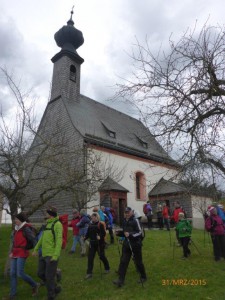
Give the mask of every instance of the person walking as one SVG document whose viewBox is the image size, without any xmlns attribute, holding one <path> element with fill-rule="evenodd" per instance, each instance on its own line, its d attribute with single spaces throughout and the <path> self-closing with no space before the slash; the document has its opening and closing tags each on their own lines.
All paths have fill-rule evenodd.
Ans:
<svg viewBox="0 0 225 300">
<path fill-rule="evenodd" d="M 206 230 L 210 233 L 213 245 L 213 250 L 215 262 L 221 260 L 221 258 L 225 258 L 225 226 L 222 219 L 217 213 L 217 208 L 213 206 L 209 208 L 209 217 L 206 218 L 205 225 Z"/>
<path fill-rule="evenodd" d="M 80 238 L 79 229 L 76 225 L 79 223 L 81 218 L 78 210 L 77 209 L 73 209 L 73 218 L 69 224 L 69 227 L 72 227 L 73 233 L 73 242 L 70 252 L 69 250 L 69 254 L 74 254 L 76 250 L 77 243 L 79 242 L 81 246 Z"/>
<path fill-rule="evenodd" d="M 191 238 L 192 227 L 190 222 L 184 217 L 184 213 L 180 212 L 178 215 L 178 218 L 179 220 L 176 226 L 176 230 L 177 230 L 180 241 L 183 248 L 183 255 L 182 259 L 185 259 L 191 255 L 191 252 L 188 246 Z"/>
<path fill-rule="evenodd" d="M 87 216 L 86 211 L 85 209 L 81 209 L 80 212 L 81 219 L 80 220 L 76 225 L 76 226 L 79 230 L 80 241 L 81 247 L 81 255 L 82 257 L 86 255 L 86 247 L 84 239 L 87 232 L 90 221 L 90 218 Z"/>
<path fill-rule="evenodd" d="M 57 273 L 57 268 L 62 246 L 62 242 L 63 230 L 62 225 L 57 214 L 57 210 L 54 206 L 49 206 L 46 211 L 46 219 L 47 219 L 45 228 L 40 239 L 35 247 L 32 256 L 38 256 L 38 251 L 41 247 L 42 251 L 42 255 L 43 259 L 41 261 L 41 265 L 39 265 L 39 276 L 45 284 L 47 289 L 48 296 L 48 300 L 54 300 L 57 294 L 61 291 L 61 287 L 56 285 L 55 280 Z"/>
<path fill-rule="evenodd" d="M 16 215 L 14 219 L 15 227 L 12 238 L 12 247 L 9 256 L 11 260 L 10 265 L 10 293 L 9 297 L 3 299 L 16 299 L 17 287 L 17 278 L 19 277 L 31 286 L 32 290 L 31 295 L 35 297 L 38 293 L 38 289 L 40 285 L 30 276 L 24 272 L 26 261 L 29 255 L 29 251 L 27 248 L 28 242 L 33 245 L 35 245 L 35 237 L 32 231 L 29 223 L 27 223 L 27 218 L 25 212 L 21 212 Z"/>
<path fill-rule="evenodd" d="M 140 275 L 140 279 L 137 283 L 144 283 L 147 279 L 145 268 L 142 259 L 142 234 L 140 225 L 138 220 L 134 216 L 133 210 L 129 207 L 126 207 L 125 212 L 125 217 L 122 230 L 117 230 L 116 233 L 117 236 L 126 238 L 123 240 L 122 253 L 118 270 L 119 279 L 112 281 L 117 287 L 121 287 L 124 283 L 127 270 L 131 257 L 133 258 L 136 268 Z"/>
<path fill-rule="evenodd" d="M 152 208 L 150 204 L 150 203 L 149 199 L 143 206 L 143 212 L 147 218 L 148 225 L 148 229 L 151 229 L 152 227 L 152 219 L 153 215 Z"/>
<path fill-rule="evenodd" d="M 162 209 L 162 205 L 160 204 L 158 204 L 156 210 L 158 225 L 160 230 L 163 230 L 163 220 Z"/>
<path fill-rule="evenodd" d="M 84 239 L 85 240 L 89 239 L 89 245 L 88 260 L 88 264 L 87 273 L 85 279 L 89 279 L 92 278 L 92 273 L 94 264 L 94 260 L 96 252 L 97 252 L 101 261 L 103 262 L 105 270 L 104 274 L 108 274 L 110 272 L 110 268 L 108 260 L 105 255 L 105 237 L 106 233 L 104 225 L 100 222 L 100 218 L 98 214 L 99 213 L 92 213 L 91 217 L 91 221 L 88 228 L 86 235 Z"/>
<path fill-rule="evenodd" d="M 168 232 L 169 231 L 170 231 L 169 216 L 169 207 L 165 204 L 167 203 L 163 203 L 163 208 L 162 212 L 163 220 L 163 225 L 165 225 Z"/>
</svg>

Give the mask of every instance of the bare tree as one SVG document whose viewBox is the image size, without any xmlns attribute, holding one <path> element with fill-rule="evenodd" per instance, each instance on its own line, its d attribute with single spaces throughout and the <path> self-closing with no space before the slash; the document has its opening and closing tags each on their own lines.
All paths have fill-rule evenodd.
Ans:
<svg viewBox="0 0 225 300">
<path fill-rule="evenodd" d="M 165 53 L 160 49 L 158 53 L 154 54 L 148 45 L 144 46 L 137 43 L 137 51 L 133 55 L 135 69 L 132 77 L 123 84 L 118 85 L 119 89 L 117 97 L 122 97 L 137 108 L 141 114 L 146 125 L 150 127 L 152 133 L 171 151 L 178 151 L 183 165 L 191 162 L 192 166 L 200 163 L 206 167 L 210 167 L 215 174 L 225 175 L 225 107 L 224 103 L 225 91 L 225 53 L 224 49 L 225 39 L 225 28 L 220 26 L 214 27 L 206 24 L 198 34 L 196 29 L 188 31 L 176 42 L 169 38 L 169 49 Z"/>
</svg>

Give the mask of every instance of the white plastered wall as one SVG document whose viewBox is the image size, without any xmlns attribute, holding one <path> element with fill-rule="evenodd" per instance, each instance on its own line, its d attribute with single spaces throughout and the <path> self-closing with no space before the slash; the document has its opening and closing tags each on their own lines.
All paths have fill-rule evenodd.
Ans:
<svg viewBox="0 0 225 300">
<path fill-rule="evenodd" d="M 127 204 L 135 210 L 140 212 L 141 216 L 143 214 L 142 210 L 144 201 L 136 200 L 136 193 L 135 172 L 141 172 L 145 174 L 146 182 L 146 189 L 145 202 L 147 199 L 148 193 L 163 176 L 167 180 L 172 180 L 177 173 L 177 170 L 155 163 L 151 162 L 127 155 L 110 153 L 95 149 L 91 151 L 93 151 L 94 155 L 101 155 L 101 160 L 105 166 L 110 164 L 115 171 L 123 170 L 123 175 L 121 181 L 117 182 L 129 191 L 127 195 Z"/>
<path fill-rule="evenodd" d="M 193 227 L 197 229 L 204 229 L 204 221 L 203 214 L 207 209 L 208 206 L 212 204 L 212 199 L 208 197 L 204 197 L 192 195 L 191 197 L 192 205 L 192 217 L 193 215 L 192 221 Z"/>
</svg>

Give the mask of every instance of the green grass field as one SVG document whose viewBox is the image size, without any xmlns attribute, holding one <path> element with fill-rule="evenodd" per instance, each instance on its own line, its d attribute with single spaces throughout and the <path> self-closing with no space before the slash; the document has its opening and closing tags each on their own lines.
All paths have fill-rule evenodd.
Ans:
<svg viewBox="0 0 225 300">
<path fill-rule="evenodd" d="M 192 240 L 195 242 L 190 246 L 192 253 L 191 257 L 187 260 L 181 260 L 182 254 L 182 248 L 173 246 L 175 239 L 175 233 L 173 229 L 171 232 L 171 244 L 169 233 L 165 231 L 152 230 L 146 232 L 146 236 L 143 245 L 143 260 L 147 271 L 148 279 L 143 288 L 137 282 L 139 277 L 131 260 L 127 273 L 125 285 L 121 288 L 116 288 L 111 281 L 117 278 L 115 271 L 118 267 L 119 260 L 118 245 L 116 241 L 114 245 L 109 246 L 106 252 L 111 268 L 110 274 L 102 275 L 101 279 L 99 259 L 95 257 L 95 265 L 92 279 L 85 281 L 84 277 L 86 273 L 87 261 L 87 257 L 81 258 L 79 245 L 75 255 L 69 255 L 68 251 L 72 242 L 71 237 L 71 232 L 69 232 L 69 242 L 66 250 L 62 250 L 59 266 L 62 270 L 63 277 L 61 282 L 62 290 L 61 294 L 57 298 L 58 300 L 89 299 L 96 299 L 100 300 L 111 299 L 144 299 L 161 300 L 174 299 L 181 300 L 189 299 L 193 300 L 210 299 L 221 300 L 225 299 L 225 261 L 214 262 L 212 252 L 212 244 L 209 236 L 202 231 L 198 230 L 193 230 Z M 1 253 L 0 260 L 0 300 L 9 293 L 9 279 L 4 279 L 3 274 L 9 241 L 10 227 L 2 226 L 0 229 L 0 249 Z M 19 279 L 17 300 L 38 299 L 42 300 L 47 299 L 45 287 L 41 287 L 38 296 L 34 298 L 31 297 L 31 288 Z M 37 258 L 29 257 L 26 264 L 26 272 L 38 280 L 36 275 L 37 263 Z M 200 252 L 200 255 L 194 246 L 195 244 Z M 174 259 L 173 256 L 173 248 L 174 250 Z"/>
</svg>

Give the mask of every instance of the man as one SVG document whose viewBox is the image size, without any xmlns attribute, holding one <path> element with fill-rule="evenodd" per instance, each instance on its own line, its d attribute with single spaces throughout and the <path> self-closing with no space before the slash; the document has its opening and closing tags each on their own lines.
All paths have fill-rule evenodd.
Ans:
<svg viewBox="0 0 225 300">
<path fill-rule="evenodd" d="M 125 217 L 122 230 L 116 231 L 116 235 L 121 237 L 125 237 L 123 244 L 122 250 L 122 254 L 121 258 L 118 272 L 119 276 L 118 280 L 114 280 L 113 282 L 116 286 L 121 287 L 124 283 L 126 272 L 130 261 L 131 255 L 134 260 L 134 262 L 138 272 L 140 273 L 140 279 L 137 283 L 144 283 L 147 279 L 146 275 L 145 268 L 142 261 L 142 234 L 140 225 L 138 220 L 134 216 L 133 210 L 129 206 L 125 210 Z"/>
<path fill-rule="evenodd" d="M 55 279 L 57 271 L 57 267 L 62 245 L 62 240 L 63 230 L 62 225 L 57 215 L 57 209 L 51 206 L 47 208 L 46 213 L 47 224 L 40 239 L 34 249 L 33 256 L 38 256 L 38 249 L 41 248 L 42 250 L 42 263 L 39 267 L 39 276 L 46 285 L 48 293 L 48 300 L 53 300 L 57 294 L 61 291 L 61 288 L 56 286 Z"/>
<path fill-rule="evenodd" d="M 69 224 L 69 225 L 67 226 L 72 227 L 73 233 L 73 242 L 70 252 L 69 250 L 69 254 L 74 254 L 76 250 L 77 243 L 79 242 L 81 246 L 79 231 L 79 228 L 76 226 L 80 221 L 81 218 L 78 210 L 77 209 L 73 209 L 73 218 Z"/>
<path fill-rule="evenodd" d="M 150 204 L 150 203 L 149 199 L 143 206 L 143 212 L 147 218 L 148 222 L 148 229 L 151 229 L 152 227 L 152 218 L 153 214 L 152 212 L 152 208 Z"/>
<path fill-rule="evenodd" d="M 112 215 L 110 211 L 110 208 L 106 208 L 103 206 L 101 206 L 101 209 L 106 216 L 107 216 L 108 222 L 106 224 L 106 230 L 110 231 L 109 232 L 110 238 L 110 243 L 113 244 L 114 242 L 113 226 L 113 219 Z"/>
<path fill-rule="evenodd" d="M 170 231 L 169 216 L 169 208 L 166 203 L 163 203 L 163 208 L 162 212 L 163 220 L 163 224 L 167 225 L 166 226 L 167 231 Z"/>
</svg>

